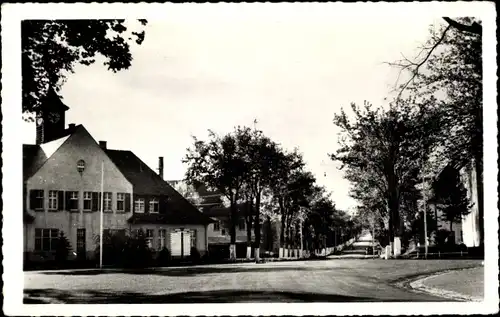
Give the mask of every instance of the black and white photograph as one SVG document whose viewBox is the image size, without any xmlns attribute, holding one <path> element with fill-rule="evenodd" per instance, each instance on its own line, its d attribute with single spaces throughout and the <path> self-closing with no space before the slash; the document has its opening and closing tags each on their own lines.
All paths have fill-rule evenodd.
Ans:
<svg viewBox="0 0 500 317">
<path fill-rule="evenodd" d="M 496 7 L 493 2 L 327 3 L 40 4 L 2 4 L 2 183 L 4 315 L 307 315 L 498 314 L 498 240 Z"/>
</svg>

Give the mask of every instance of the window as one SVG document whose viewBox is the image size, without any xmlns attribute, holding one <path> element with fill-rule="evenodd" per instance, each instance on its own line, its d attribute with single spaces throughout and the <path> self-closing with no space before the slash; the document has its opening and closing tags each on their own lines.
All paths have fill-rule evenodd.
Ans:
<svg viewBox="0 0 500 317">
<path fill-rule="evenodd" d="M 108 211 L 108 212 L 112 211 L 112 193 L 110 192 L 105 192 L 104 195 L 104 199 L 103 197 L 104 203 L 104 211 Z"/>
<path fill-rule="evenodd" d="M 159 200 L 155 198 L 151 198 L 151 200 L 149 202 L 149 212 L 154 213 L 158 213 L 159 211 Z"/>
<path fill-rule="evenodd" d="M 77 230 L 77 253 L 84 252 L 85 252 L 85 230 L 84 228 L 80 228 L 78 229 Z"/>
<path fill-rule="evenodd" d="M 35 231 L 35 251 L 55 251 L 57 245 L 58 237 L 58 229 L 42 229 L 36 228 Z"/>
<path fill-rule="evenodd" d="M 83 210 L 86 211 L 91 211 L 92 207 L 92 192 L 84 192 L 83 205 Z"/>
<path fill-rule="evenodd" d="M 136 198 L 134 206 L 136 214 L 137 213 L 144 213 L 145 203 L 144 198 Z"/>
<path fill-rule="evenodd" d="M 79 203 L 79 196 L 77 191 L 70 191 L 66 193 L 67 207 L 68 210 L 70 211 L 74 211 L 79 209 L 78 203 Z"/>
<path fill-rule="evenodd" d="M 44 208 L 44 190 L 31 190 L 30 195 L 30 205 L 31 209 L 36 210 L 43 210 Z"/>
<path fill-rule="evenodd" d="M 197 230 L 194 229 L 190 231 L 191 235 L 191 247 L 196 247 L 196 240 L 197 234 Z"/>
<path fill-rule="evenodd" d="M 158 244 L 159 250 L 166 248 L 166 229 L 159 229 L 159 242 Z"/>
<path fill-rule="evenodd" d="M 216 231 L 220 231 L 220 224 L 217 220 L 217 222 L 213 223 L 213 230 Z"/>
<path fill-rule="evenodd" d="M 225 235 L 226 233 L 226 232 L 225 228 L 222 228 L 221 231 L 221 235 Z"/>
<path fill-rule="evenodd" d="M 146 232 L 146 238 L 147 244 L 150 249 L 153 249 L 153 245 L 154 231 L 151 229 L 147 229 Z"/>
<path fill-rule="evenodd" d="M 49 193 L 49 210 L 57 210 L 58 208 L 58 192 L 56 191 L 50 190 Z"/>
<path fill-rule="evenodd" d="M 117 210 L 118 212 L 122 212 L 125 211 L 125 194 L 123 193 L 117 193 Z"/>
<path fill-rule="evenodd" d="M 238 220 L 238 224 L 239 230 L 245 230 L 245 220 L 244 218 L 241 218 Z"/>
</svg>

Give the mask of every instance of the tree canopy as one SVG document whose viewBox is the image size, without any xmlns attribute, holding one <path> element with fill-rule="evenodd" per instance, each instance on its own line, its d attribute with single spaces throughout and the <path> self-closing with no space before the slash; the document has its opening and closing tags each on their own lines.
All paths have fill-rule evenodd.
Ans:
<svg viewBox="0 0 500 317">
<path fill-rule="evenodd" d="M 109 70 L 116 72 L 123 69 L 127 69 L 131 66 L 132 58 L 129 42 L 135 41 L 139 46 L 145 39 L 145 30 L 132 30 L 130 33 L 124 20 L 104 20 L 23 20 L 21 24 L 22 66 L 22 108 L 25 115 L 39 110 L 40 102 L 46 95 L 49 90 L 59 91 L 66 79 L 67 74 L 73 72 L 76 64 L 90 65 L 95 62 L 96 55 L 102 55 L 105 59 L 104 64 Z M 147 20 L 138 20 L 143 27 L 147 24 Z"/>
<path fill-rule="evenodd" d="M 439 126 L 439 116 L 424 105 L 415 106 L 412 99 L 400 100 L 389 105 L 388 110 L 381 107 L 376 108 L 366 101 L 363 108 L 353 104 L 351 106 L 354 116 L 351 120 L 343 110 L 334 118 L 334 122 L 341 130 L 339 142 L 340 146 L 335 153 L 331 154 L 331 159 L 342 163 L 341 168 L 346 169 L 346 177 L 351 181 L 353 188 L 350 194 L 365 204 L 364 208 L 370 208 L 382 215 L 388 210 L 389 233 L 391 240 L 402 235 L 404 227 L 404 222 L 401 214 L 403 202 L 408 202 L 408 195 L 413 189 L 418 180 L 417 178 L 435 143 L 435 131 Z"/>
</svg>

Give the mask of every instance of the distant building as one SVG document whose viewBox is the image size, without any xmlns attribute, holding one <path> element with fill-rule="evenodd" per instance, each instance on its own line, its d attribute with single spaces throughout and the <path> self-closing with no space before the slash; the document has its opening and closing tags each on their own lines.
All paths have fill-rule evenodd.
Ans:
<svg viewBox="0 0 500 317">
<path fill-rule="evenodd" d="M 103 226 L 105 230 L 128 231 L 132 232 L 141 229 L 145 232 L 150 248 L 157 251 L 165 247 L 169 249 L 173 256 L 188 256 L 192 247 L 196 247 L 202 255 L 208 250 L 207 226 L 213 221 L 201 212 L 163 180 L 163 159 L 160 158 L 159 175 L 153 171 L 131 151 L 114 150 L 108 149 L 105 141 L 96 142 L 83 125 L 70 124 L 68 128 L 65 127 L 65 112 L 69 109 L 60 99 L 52 90 L 44 101 L 36 118 L 36 144 L 23 144 L 23 190 L 24 250 L 26 259 L 37 261 L 53 259 L 56 239 L 62 230 L 72 245 L 74 255 L 79 258 L 93 258 L 96 245 L 95 239 L 100 233 L 101 194 L 103 198 Z M 104 189 L 102 195 L 101 188 L 102 165 L 104 173 Z"/>
<path fill-rule="evenodd" d="M 452 164 L 448 161 L 442 159 L 438 152 L 433 155 L 433 161 L 435 164 L 435 173 L 429 173 L 427 180 L 431 182 L 435 180 L 447 169 L 453 169 L 458 171 L 462 182 L 467 191 L 467 196 L 472 206 L 470 210 L 470 213 L 463 217 L 461 221 L 453 223 L 452 229 L 450 237 L 454 240 L 456 244 L 464 244 L 468 247 L 475 247 L 479 246 L 480 242 L 479 211 L 478 206 L 477 179 L 476 172 L 471 162 L 459 164 Z M 430 202 L 428 203 L 435 214 L 434 216 L 437 220 L 438 229 L 450 230 L 450 222 L 442 220 L 442 213 Z M 430 240 L 433 242 L 434 238 Z"/>
</svg>

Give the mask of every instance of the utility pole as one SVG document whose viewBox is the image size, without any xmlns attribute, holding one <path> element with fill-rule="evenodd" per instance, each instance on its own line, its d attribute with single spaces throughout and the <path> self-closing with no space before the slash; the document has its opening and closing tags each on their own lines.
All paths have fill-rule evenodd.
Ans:
<svg viewBox="0 0 500 317">
<path fill-rule="evenodd" d="M 103 252 L 104 246 L 103 248 L 104 243 L 103 238 L 103 216 L 104 188 L 104 162 L 102 162 L 101 167 L 101 196 L 100 203 L 101 201 L 100 220 L 100 267 L 102 270 L 103 260 Z"/>
</svg>

